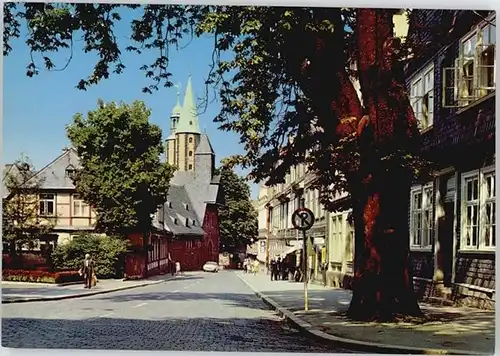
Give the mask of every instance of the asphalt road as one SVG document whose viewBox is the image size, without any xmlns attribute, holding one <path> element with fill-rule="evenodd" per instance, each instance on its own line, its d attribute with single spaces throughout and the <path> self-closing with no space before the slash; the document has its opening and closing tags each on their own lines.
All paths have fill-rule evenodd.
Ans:
<svg viewBox="0 0 500 356">
<path fill-rule="evenodd" d="M 190 273 L 165 283 L 123 291 L 89 297 L 47 302 L 38 302 L 2 305 L 2 346 L 20 348 L 68 348 L 145 350 L 230 351 L 287 352 L 352 352 L 344 349 L 334 349 L 305 337 L 289 327 L 242 283 L 232 271 L 222 271 L 218 274 Z"/>
</svg>

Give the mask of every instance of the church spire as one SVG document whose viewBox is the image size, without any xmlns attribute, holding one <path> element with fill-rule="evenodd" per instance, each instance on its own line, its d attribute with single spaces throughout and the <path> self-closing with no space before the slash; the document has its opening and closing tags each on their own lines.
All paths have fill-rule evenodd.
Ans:
<svg viewBox="0 0 500 356">
<path fill-rule="evenodd" d="M 179 116 L 182 110 L 182 107 L 180 101 L 180 95 L 181 83 L 177 83 L 179 84 L 174 85 L 177 89 L 177 102 L 172 111 L 172 115 L 175 116 Z"/>
<path fill-rule="evenodd" d="M 185 94 L 180 117 L 176 132 L 179 133 L 189 133 L 200 134 L 199 122 L 198 115 L 194 98 L 191 76 L 189 76 Z"/>
</svg>

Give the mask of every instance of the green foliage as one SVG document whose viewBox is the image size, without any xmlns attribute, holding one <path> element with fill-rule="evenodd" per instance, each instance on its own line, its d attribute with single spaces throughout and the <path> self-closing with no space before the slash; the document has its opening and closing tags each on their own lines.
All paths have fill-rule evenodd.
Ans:
<svg viewBox="0 0 500 356">
<path fill-rule="evenodd" d="M 40 193 L 43 180 L 34 175 L 34 169 L 28 157 L 22 156 L 10 166 L 5 169 L 3 178 L 4 190 L 2 215 L 3 239 L 10 244 L 10 253 L 13 254 L 24 245 L 29 248 L 33 248 L 38 238 L 50 232 L 54 225 L 54 218 L 39 216 Z"/>
<path fill-rule="evenodd" d="M 67 269 L 78 270 L 81 268 L 85 254 L 89 253 L 95 262 L 96 270 L 96 275 L 101 278 L 115 278 L 123 276 L 124 257 L 128 247 L 126 240 L 116 237 L 93 234 L 81 234 L 69 243 L 57 246 L 52 255 L 54 266 L 58 269 Z"/>
<path fill-rule="evenodd" d="M 121 50 L 114 34 L 114 27 L 123 18 L 120 14 L 134 8 L 134 17 L 130 24 L 130 44 L 124 49 L 142 55 L 146 49 L 157 51 L 157 58 L 151 63 L 144 64 L 141 68 L 152 84 L 141 90 L 149 93 L 163 86 L 171 86 L 168 58 L 169 50 L 180 48 L 183 40 L 198 36 L 214 36 L 213 64 L 206 83 L 217 91 L 222 104 L 221 110 L 215 119 L 223 130 L 236 132 L 244 145 L 245 154 L 229 157 L 228 164 L 238 164 L 251 169 L 251 177 L 257 181 L 264 180 L 270 185 L 281 182 L 291 167 L 304 161 L 316 176 L 315 186 L 322 188 L 322 201 L 326 204 L 340 191 L 347 190 L 346 176 L 354 173 L 359 165 L 359 143 L 356 134 L 343 138 L 334 134 L 340 119 L 332 111 L 331 107 L 341 87 L 340 80 L 335 80 L 335 71 L 347 69 L 348 74 L 356 76 L 356 72 L 349 69 L 349 60 L 356 57 L 356 9 L 337 8 L 230 6 L 128 5 L 102 4 L 27 4 L 21 5 L 5 5 L 4 53 L 8 54 L 10 40 L 18 35 L 18 29 L 22 20 L 26 20 L 30 33 L 26 42 L 30 50 L 44 55 L 46 69 L 53 66 L 47 53 L 71 47 L 74 36 L 81 36 L 86 52 L 96 52 L 100 58 L 90 75 L 76 86 L 82 90 L 109 77 L 111 72 L 120 73 L 125 67 L 120 58 Z M 415 168 L 427 164 L 420 160 L 417 153 L 403 148 L 395 164 L 408 162 L 408 169 L 419 176 L 423 171 Z M 39 66 L 32 61 L 28 67 L 28 75 L 36 74 Z M 396 56 L 402 61 L 406 53 L 402 46 Z M 410 162 L 403 157 L 415 157 Z M 317 56 L 322 51 L 328 55 Z"/>
<path fill-rule="evenodd" d="M 132 232 L 148 232 L 151 226 L 151 217 L 166 200 L 170 180 L 173 175 L 173 168 L 166 163 L 160 162 L 160 155 L 164 152 L 161 129 L 149 122 L 150 112 L 142 102 L 135 102 L 131 105 L 110 103 L 106 104 L 100 101 L 97 109 L 89 112 L 85 118 L 80 114 L 75 115 L 72 124 L 67 127 L 67 133 L 80 158 L 81 168 L 76 173 L 74 179 L 77 190 L 82 196 L 97 212 L 97 231 L 122 235 Z"/>
<path fill-rule="evenodd" d="M 220 245 L 221 251 L 230 251 L 235 248 L 249 245 L 257 238 L 258 230 L 257 212 L 252 203 L 250 195 L 250 188 L 244 179 L 236 174 L 232 169 L 223 167 L 217 170 L 217 174 L 221 174 L 221 184 L 224 194 L 225 207 L 219 208 L 219 224 L 221 240 Z"/>
</svg>

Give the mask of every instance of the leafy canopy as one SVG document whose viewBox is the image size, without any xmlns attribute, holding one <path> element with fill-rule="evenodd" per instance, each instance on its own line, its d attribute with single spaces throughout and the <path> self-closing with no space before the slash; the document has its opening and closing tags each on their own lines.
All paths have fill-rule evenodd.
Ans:
<svg viewBox="0 0 500 356">
<path fill-rule="evenodd" d="M 166 163 L 160 162 L 160 155 L 164 152 L 161 129 L 149 121 L 150 112 L 142 102 L 135 101 L 132 105 L 111 103 L 105 104 L 100 101 L 96 110 L 88 112 L 86 117 L 80 114 L 75 115 L 72 122 L 67 128 L 67 134 L 80 159 L 81 168 L 76 173 L 74 178 L 76 189 L 82 196 L 97 212 L 97 230 L 111 234 L 125 234 L 129 232 L 149 232 L 152 216 L 160 205 L 166 201 L 169 182 L 173 174 L 173 168 Z"/>
<path fill-rule="evenodd" d="M 252 203 L 250 195 L 250 189 L 245 179 L 239 176 L 231 169 L 226 167 L 218 168 L 217 174 L 221 174 L 221 183 L 225 205 L 219 209 L 219 226 L 221 239 L 220 244 L 221 251 L 229 251 L 239 247 L 245 247 L 257 239 L 258 229 L 257 212 Z"/>
<path fill-rule="evenodd" d="M 20 249 L 23 245 L 29 248 L 33 248 L 38 238 L 50 232 L 53 227 L 55 222 L 55 218 L 42 216 L 39 215 L 40 203 L 40 196 L 43 180 L 36 176 L 34 168 L 28 157 L 22 156 L 11 165 L 6 167 L 3 178 L 4 190 L 2 214 L 3 239 L 11 244 L 11 254 Z"/>
<path fill-rule="evenodd" d="M 24 21 L 30 31 L 26 43 L 31 52 L 42 54 L 45 69 L 54 70 L 51 53 L 61 50 L 72 51 L 73 40 L 83 40 L 85 52 L 95 52 L 100 56 L 92 72 L 76 85 L 82 90 L 126 69 L 126 64 L 120 60 L 124 49 L 141 55 L 146 51 L 157 51 L 157 57 L 153 63 L 146 63 L 140 68 L 152 82 L 141 90 L 149 93 L 163 86 L 171 86 L 168 57 L 171 50 L 177 49 L 193 36 L 212 36 L 214 40 L 213 65 L 208 75 L 207 87 L 213 87 L 223 103 L 219 114 L 215 119 L 221 129 L 238 133 L 247 153 L 227 159 L 226 164 L 240 164 L 245 168 L 251 168 L 251 176 L 257 181 L 265 179 L 269 185 L 281 182 L 291 166 L 305 162 L 317 178 L 315 183 L 323 190 L 323 203 L 327 204 L 337 191 L 347 190 L 346 175 L 358 168 L 360 157 L 357 137 L 351 130 L 343 136 L 334 134 L 343 116 L 331 107 L 346 79 L 335 74 L 343 72 L 356 76 L 357 72 L 350 69 L 350 59 L 356 57 L 356 14 L 355 9 L 294 7 L 148 5 L 88 4 L 61 4 L 27 3 L 23 5 L 9 3 L 5 5 L 4 54 L 11 52 L 10 39 L 19 35 L 20 24 Z M 130 40 L 122 49 L 114 31 L 126 11 L 135 15 L 130 24 Z M 414 153 L 402 150 L 390 158 L 410 167 L 417 174 L 425 165 L 414 157 Z M 39 72 L 41 64 L 31 60 L 27 68 L 27 75 L 32 76 Z M 402 46 L 397 54 L 401 58 L 406 57 Z"/>
</svg>

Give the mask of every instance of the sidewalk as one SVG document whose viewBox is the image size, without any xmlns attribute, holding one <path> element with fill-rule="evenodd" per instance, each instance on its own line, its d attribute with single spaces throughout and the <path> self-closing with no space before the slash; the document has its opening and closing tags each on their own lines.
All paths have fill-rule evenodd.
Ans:
<svg viewBox="0 0 500 356">
<path fill-rule="evenodd" d="M 50 284 L 15 282 L 1 282 L 2 294 L 2 303 L 15 303 L 58 300 L 82 297 L 108 293 L 112 292 L 162 283 L 177 277 L 169 275 L 161 275 L 142 280 L 124 281 L 120 279 L 99 280 L 96 286 L 88 290 L 83 287 L 83 283 L 61 286 Z M 179 278 L 188 278 L 180 276 Z"/>
<path fill-rule="evenodd" d="M 348 290 L 328 288 L 313 284 L 308 285 L 309 312 L 304 311 L 304 284 L 286 281 L 270 281 L 270 277 L 262 273 L 255 275 L 239 273 L 239 278 L 258 294 L 267 304 L 276 309 L 300 329 L 324 340 L 367 352 L 387 353 L 464 354 L 494 354 L 495 338 L 495 312 L 468 308 L 438 307 L 420 303 L 423 312 L 437 321 L 428 322 L 423 324 L 407 323 L 385 323 L 353 322 L 340 315 L 348 309 L 352 293 Z"/>
</svg>

